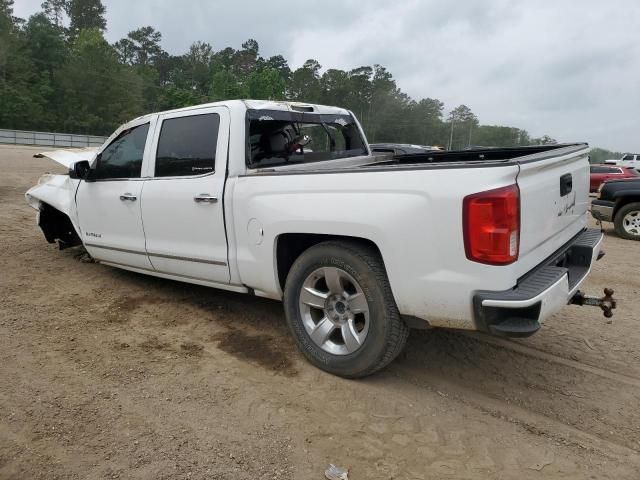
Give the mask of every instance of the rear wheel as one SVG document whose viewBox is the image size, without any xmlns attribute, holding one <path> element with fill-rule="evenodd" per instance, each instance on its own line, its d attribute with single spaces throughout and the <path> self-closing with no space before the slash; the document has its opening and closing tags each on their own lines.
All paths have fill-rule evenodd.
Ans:
<svg viewBox="0 0 640 480">
<path fill-rule="evenodd" d="M 640 240 L 640 202 L 633 202 L 621 207 L 616 214 L 614 220 L 614 225 L 616 233 L 622 238 L 634 240 Z"/>
<path fill-rule="evenodd" d="M 373 248 L 356 242 L 332 241 L 316 245 L 303 252 L 291 268 L 285 286 L 284 305 L 289 327 L 299 347 L 311 363 L 326 371 L 343 377 L 354 378 L 370 375 L 390 363 L 402 350 L 406 342 L 409 330 L 399 315 L 380 256 Z"/>
</svg>

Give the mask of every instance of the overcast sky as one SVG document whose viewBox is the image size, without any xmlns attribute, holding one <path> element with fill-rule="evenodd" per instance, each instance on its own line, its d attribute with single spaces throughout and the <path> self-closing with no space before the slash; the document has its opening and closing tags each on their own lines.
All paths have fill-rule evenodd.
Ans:
<svg viewBox="0 0 640 480">
<path fill-rule="evenodd" d="M 247 38 L 256 38 L 263 56 L 282 54 L 294 69 L 310 58 L 317 59 L 323 67 L 348 69 L 363 65 L 382 64 L 390 70 L 401 89 L 416 99 L 429 96 L 444 101 L 448 110 L 462 103 L 468 105 L 484 124 L 501 124 L 525 128 L 534 136 L 548 134 L 561 141 L 587 141 L 593 145 L 615 150 L 640 152 L 640 0 L 541 0 L 528 2 L 513 0 L 459 0 L 448 2 L 433 0 L 360 1 L 350 0 L 297 1 L 269 0 L 222 2 L 207 0 L 102 0 L 107 9 L 108 40 L 114 42 L 135 28 L 150 25 L 162 32 L 164 49 L 174 54 L 183 53 L 194 40 L 204 40 L 219 49 L 229 46 L 236 48 Z M 15 15 L 25 18 L 38 10 L 42 0 L 15 0 Z"/>
</svg>

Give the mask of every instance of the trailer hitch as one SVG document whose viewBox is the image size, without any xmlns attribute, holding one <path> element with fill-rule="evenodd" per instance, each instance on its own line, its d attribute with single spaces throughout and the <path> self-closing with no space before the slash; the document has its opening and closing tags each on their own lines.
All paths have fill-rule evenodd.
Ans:
<svg viewBox="0 0 640 480">
<path fill-rule="evenodd" d="M 617 302 L 613 297 L 614 291 L 609 288 L 604 288 L 604 297 L 599 297 L 586 295 L 579 290 L 573 296 L 570 303 L 573 304 L 583 306 L 591 306 L 598 307 L 602 310 L 605 317 L 609 319 L 613 316 L 613 310 L 616 309 Z M 607 323 L 611 323 L 610 319 Z"/>
</svg>

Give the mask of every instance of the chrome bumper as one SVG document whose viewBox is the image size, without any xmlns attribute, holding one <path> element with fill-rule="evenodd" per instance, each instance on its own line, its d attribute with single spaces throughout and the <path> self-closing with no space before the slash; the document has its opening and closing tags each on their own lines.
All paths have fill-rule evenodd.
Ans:
<svg viewBox="0 0 640 480">
<path fill-rule="evenodd" d="M 593 217 L 597 220 L 601 221 L 612 222 L 613 218 L 614 205 L 613 205 L 596 200 L 593 200 L 591 207 L 591 213 Z"/>
</svg>

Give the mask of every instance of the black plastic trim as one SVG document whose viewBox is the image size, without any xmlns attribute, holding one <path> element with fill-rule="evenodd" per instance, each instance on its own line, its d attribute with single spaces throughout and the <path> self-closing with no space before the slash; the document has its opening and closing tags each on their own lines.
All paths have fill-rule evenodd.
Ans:
<svg viewBox="0 0 640 480">
<path fill-rule="evenodd" d="M 483 300 L 522 301 L 533 299 L 562 279 L 567 274 L 570 291 L 588 274 L 593 257 L 593 251 L 602 238 L 602 233 L 596 229 L 585 229 L 538 266 L 520 278 L 514 288 L 503 291 L 479 291 L 473 297 L 474 318 L 476 326 L 479 330 L 501 336 L 515 336 L 519 337 L 531 335 L 539 329 L 539 317 L 541 309 L 541 300 L 528 307 L 491 307 L 483 306 Z"/>
</svg>

